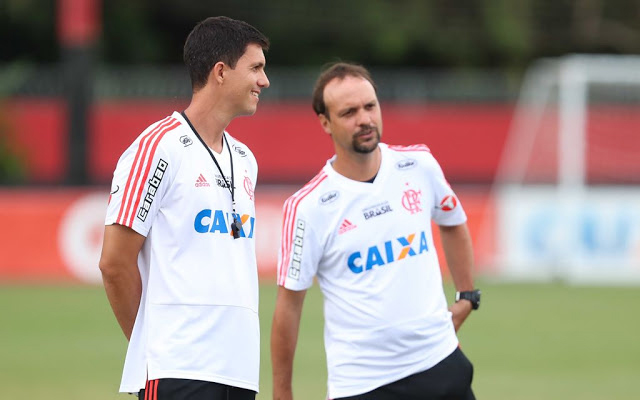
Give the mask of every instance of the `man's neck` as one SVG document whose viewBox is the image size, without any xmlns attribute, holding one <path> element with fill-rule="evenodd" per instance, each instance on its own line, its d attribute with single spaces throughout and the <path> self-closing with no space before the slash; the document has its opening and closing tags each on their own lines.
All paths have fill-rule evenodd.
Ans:
<svg viewBox="0 0 640 400">
<path fill-rule="evenodd" d="M 379 171 L 381 163 L 381 151 L 378 146 L 373 152 L 364 154 L 358 153 L 336 152 L 336 158 L 332 165 L 333 169 L 338 173 L 352 180 L 365 182 L 371 180 Z"/>
<path fill-rule="evenodd" d="M 216 105 L 197 100 L 195 96 L 191 103 L 184 111 L 187 117 L 197 132 L 208 146 L 215 151 L 219 153 L 223 150 L 223 133 L 230 122 L 230 119 L 224 117 L 224 113 L 219 111 Z"/>
</svg>

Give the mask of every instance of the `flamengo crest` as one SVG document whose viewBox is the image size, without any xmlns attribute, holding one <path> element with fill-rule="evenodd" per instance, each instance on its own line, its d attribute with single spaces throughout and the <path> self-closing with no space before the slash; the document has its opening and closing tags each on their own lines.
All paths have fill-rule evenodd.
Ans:
<svg viewBox="0 0 640 400">
<path fill-rule="evenodd" d="M 254 193 L 253 184 L 251 180 L 248 176 L 245 176 L 243 184 L 244 186 L 244 188 L 248 195 L 251 201 L 255 200 L 254 199 Z"/>
<path fill-rule="evenodd" d="M 401 202 L 404 208 L 408 210 L 412 214 L 418 213 L 422 211 L 421 204 L 421 191 L 417 191 L 410 189 L 405 191 Z M 408 186 L 408 182 L 406 185 Z"/>
</svg>

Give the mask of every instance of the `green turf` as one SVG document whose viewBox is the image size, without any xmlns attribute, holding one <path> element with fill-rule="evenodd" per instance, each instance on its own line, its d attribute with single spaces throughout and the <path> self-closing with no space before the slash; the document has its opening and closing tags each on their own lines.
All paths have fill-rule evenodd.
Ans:
<svg viewBox="0 0 640 400">
<path fill-rule="evenodd" d="M 627 399 L 637 397 L 635 382 L 640 375 L 640 318 L 637 310 L 640 305 L 640 288 L 598 288 L 570 287 L 559 285 L 481 283 L 484 293 L 481 309 L 472 316 L 459 334 L 463 348 L 476 367 L 474 386 L 478 399 L 523 399 Z M 117 392 L 126 344 L 100 287 L 63 286 L 4 286 L 0 287 L 0 386 L 3 399 L 131 399 Z M 326 373 L 322 340 L 321 294 L 314 288 L 307 294 L 294 373 L 294 390 L 298 399 L 324 399 L 326 392 Z M 270 322 L 275 299 L 275 288 L 270 285 L 261 285 L 262 350 L 261 389 L 258 400 L 271 399 L 269 348 Z"/>
</svg>

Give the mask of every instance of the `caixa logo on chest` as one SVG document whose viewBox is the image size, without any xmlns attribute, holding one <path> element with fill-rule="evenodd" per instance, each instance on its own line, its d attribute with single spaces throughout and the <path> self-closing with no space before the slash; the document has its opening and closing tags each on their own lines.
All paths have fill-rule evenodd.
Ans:
<svg viewBox="0 0 640 400">
<path fill-rule="evenodd" d="M 160 159 L 157 165 L 152 177 L 148 180 L 149 186 L 147 192 L 140 208 L 137 214 L 137 218 L 141 220 L 141 221 L 145 221 L 158 189 L 168 166 L 168 163 L 162 159 Z"/>
<path fill-rule="evenodd" d="M 242 226 L 239 232 L 240 238 L 253 238 L 254 232 L 255 218 L 247 214 L 237 214 L 226 212 L 219 210 L 203 209 L 195 215 L 194 224 L 194 228 L 197 233 L 208 233 L 233 235 L 230 228 L 235 216 L 242 221 Z"/>
<path fill-rule="evenodd" d="M 394 240 L 385 241 L 383 244 L 369 247 L 366 251 L 366 255 L 363 257 L 363 252 L 357 251 L 348 256 L 347 263 L 348 267 L 353 273 L 358 274 L 363 272 L 372 270 L 375 265 L 381 267 L 407 257 L 413 257 L 429 250 L 426 235 L 424 231 L 418 233 L 412 233 L 405 237 L 399 237 Z M 419 235 L 419 243 L 413 243 Z"/>
</svg>

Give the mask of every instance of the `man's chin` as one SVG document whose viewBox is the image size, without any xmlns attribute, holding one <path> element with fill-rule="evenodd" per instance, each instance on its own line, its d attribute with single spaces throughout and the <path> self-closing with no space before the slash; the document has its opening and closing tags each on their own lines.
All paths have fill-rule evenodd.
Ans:
<svg viewBox="0 0 640 400">
<path fill-rule="evenodd" d="M 254 108 L 248 108 L 239 113 L 238 116 L 250 116 L 254 115 L 257 110 L 257 107 L 252 107 Z"/>
<path fill-rule="evenodd" d="M 375 141 L 356 144 L 354 144 L 353 148 L 357 153 L 366 154 L 373 152 L 378 146 L 379 142 L 380 141 L 376 140 Z"/>
</svg>

